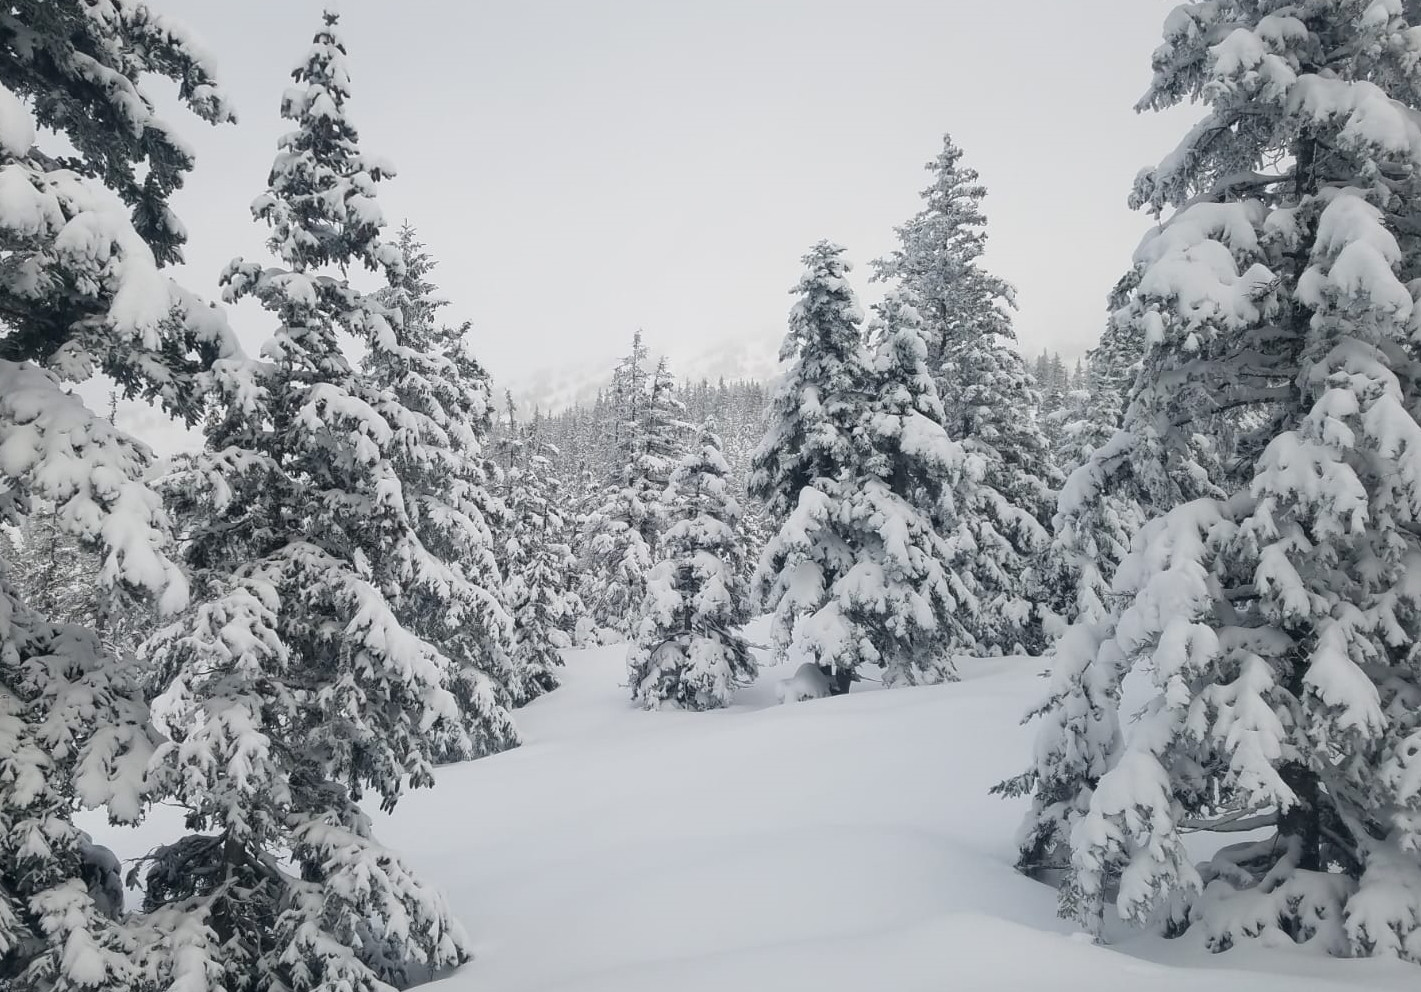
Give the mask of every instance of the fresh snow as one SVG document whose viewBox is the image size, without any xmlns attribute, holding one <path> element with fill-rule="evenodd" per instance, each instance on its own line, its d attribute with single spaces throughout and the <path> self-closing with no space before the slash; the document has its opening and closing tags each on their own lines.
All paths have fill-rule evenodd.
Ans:
<svg viewBox="0 0 1421 992">
<path fill-rule="evenodd" d="M 375 832 L 422 877 L 440 886 L 472 937 L 475 960 L 428 992 L 758 992 L 827 992 L 1051 989 L 1055 992 L 1195 992 L 1206 980 L 1212 992 L 1414 991 L 1416 966 L 1381 960 L 1343 960 L 1249 943 L 1217 956 L 1203 950 L 1201 933 L 1170 941 L 1108 925 L 1111 946 L 1096 946 L 1055 914 L 1056 892 L 1012 869 L 1023 804 L 987 795 L 990 786 L 1018 771 L 1034 731 L 1017 720 L 1045 691 L 1040 658 L 958 659 L 959 683 L 885 691 L 866 681 L 847 696 L 776 706 L 777 690 L 802 659 L 773 668 L 764 652 L 762 676 L 725 710 L 702 713 L 640 710 L 626 690 L 625 644 L 568 651 L 562 687 L 519 711 L 522 748 L 440 770 L 436 788 L 408 793 L 392 815 L 375 814 Z M 138 856 L 181 827 L 177 813 L 161 809 L 136 832 L 119 834 L 122 858 Z M 111 842 L 114 831 L 92 815 L 82 825 Z M 766 619 L 746 630 L 753 644 L 769 641 Z"/>
</svg>

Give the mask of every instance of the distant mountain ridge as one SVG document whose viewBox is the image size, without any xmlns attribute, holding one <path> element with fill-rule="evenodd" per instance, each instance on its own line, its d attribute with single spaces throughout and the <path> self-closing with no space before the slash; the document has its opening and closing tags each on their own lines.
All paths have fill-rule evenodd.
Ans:
<svg viewBox="0 0 1421 992">
<path fill-rule="evenodd" d="M 652 341 L 653 361 L 666 357 L 677 381 L 756 381 L 768 383 L 781 374 L 778 352 L 783 338 L 779 334 L 765 333 L 724 338 L 712 344 L 684 343 L 668 348 L 657 348 L 658 342 Z M 549 414 L 594 401 L 599 391 L 609 384 L 619 356 L 547 368 L 508 380 L 504 387 L 511 391 L 519 407 L 526 412 L 536 409 Z"/>
</svg>

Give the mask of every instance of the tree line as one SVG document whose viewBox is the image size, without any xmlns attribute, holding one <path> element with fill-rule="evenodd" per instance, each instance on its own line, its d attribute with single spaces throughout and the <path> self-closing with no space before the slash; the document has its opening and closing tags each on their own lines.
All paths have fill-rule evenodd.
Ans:
<svg viewBox="0 0 1421 992">
<path fill-rule="evenodd" d="M 1013 287 L 985 269 L 984 186 L 950 137 L 931 163 L 922 205 L 869 274 L 886 292 L 865 311 L 844 248 L 825 240 L 804 255 L 775 384 L 681 384 L 638 335 L 592 406 L 525 418 L 496 397 L 464 327 L 445 323 L 431 256 L 410 225 L 388 237 L 377 194 L 394 169 L 364 151 L 348 112 L 350 77 L 335 15 L 326 14 L 279 107 L 289 126 L 251 213 L 269 231 L 268 256 L 234 260 L 220 276 L 223 304 L 255 300 L 271 326 L 260 356 L 244 355 L 218 306 L 171 280 L 185 236 L 168 200 L 195 164 L 144 88 L 150 75 L 173 80 L 183 107 L 215 126 L 234 120 L 225 96 L 179 26 L 130 1 L 29 0 L 0 21 L 0 625 L 0 980 L 20 989 L 153 989 L 197 981 L 236 990 L 405 987 L 468 959 L 468 940 L 440 896 L 373 836 L 367 809 L 433 783 L 435 766 L 517 746 L 516 709 L 556 687 L 564 647 L 626 640 L 629 694 L 643 707 L 723 707 L 757 671 L 743 625 L 766 611 L 776 656 L 804 659 L 811 694 L 840 695 L 871 673 L 890 686 L 952 681 L 975 656 L 1010 653 L 1051 657 L 1030 767 L 998 790 L 1029 799 L 1018 864 L 1059 886 L 1062 911 L 1099 935 L 1110 897 L 1127 922 L 1201 931 L 1215 950 L 1267 933 L 1342 953 L 1421 958 L 1421 665 L 1417 655 L 1421 428 L 1417 422 L 1417 40 L 1401 4 L 1373 4 L 1360 19 L 1326 5 L 1281 14 L 1241 0 L 1187 5 L 1170 18 L 1145 107 L 1198 99 L 1210 115 L 1163 165 L 1138 178 L 1132 202 L 1159 218 L 1111 295 L 1101 341 L 1072 372 L 1049 354 L 1032 367 L 1013 346 Z M 69 388 L 97 374 L 203 432 L 202 449 L 164 462 Z M 74 823 L 77 808 L 132 825 L 157 801 L 182 809 L 185 828 L 128 873 L 142 903 L 127 909 L 115 859 Z M 1221 838 L 1212 860 L 1195 866 L 1185 845 L 1192 832 Z"/>
</svg>

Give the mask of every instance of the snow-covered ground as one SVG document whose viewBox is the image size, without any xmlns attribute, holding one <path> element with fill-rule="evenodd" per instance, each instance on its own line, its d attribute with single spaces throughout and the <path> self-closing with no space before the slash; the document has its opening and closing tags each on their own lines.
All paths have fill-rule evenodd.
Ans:
<svg viewBox="0 0 1421 992">
<path fill-rule="evenodd" d="M 440 992 L 633 992 L 1007 990 L 1196 990 L 1205 979 L 1212 989 L 1245 992 L 1416 988 L 1421 976 L 1413 965 L 1322 959 L 1295 950 L 1251 947 L 1211 956 L 1188 937 L 1175 941 L 1125 934 L 1111 947 L 1092 946 L 1055 917 L 1055 892 L 1012 871 L 1012 840 L 1021 806 L 987 795 L 989 786 L 1021 768 L 1031 733 L 1017 719 L 1040 690 L 1038 660 L 962 662 L 963 682 L 942 687 L 855 692 L 849 696 L 778 707 L 773 685 L 788 672 L 770 669 L 729 711 L 701 714 L 644 712 L 631 708 L 624 686 L 624 648 L 569 652 L 564 687 L 519 712 L 527 744 L 513 752 L 442 771 L 437 789 L 409 796 L 376 832 L 444 888 L 474 939 L 477 959 L 443 984 Z"/>
<path fill-rule="evenodd" d="M 1017 720 L 1041 690 L 1039 659 L 962 660 L 960 684 L 886 691 L 868 683 L 847 697 L 777 706 L 775 684 L 790 673 L 771 668 L 726 711 L 701 714 L 638 711 L 627 701 L 623 646 L 568 652 L 564 687 L 518 712 L 526 744 L 513 752 L 441 770 L 437 788 L 410 794 L 391 816 L 377 816 L 376 833 L 444 889 L 473 938 L 477 960 L 428 990 L 438 992 L 953 992 L 1050 989 L 1054 992 L 1198 992 L 1272 992 L 1415 991 L 1421 975 L 1413 964 L 1325 959 L 1295 948 L 1248 946 L 1211 956 L 1189 935 L 1176 941 L 1118 931 L 1109 947 L 1094 946 L 1055 916 L 1055 893 L 1010 868 L 1021 805 L 988 795 L 989 786 L 1022 767 L 1031 734 Z M 162 809 L 138 833 L 119 838 L 120 856 L 133 857 L 176 827 L 174 812 Z M 767 640 L 756 623 L 751 639 Z"/>
</svg>

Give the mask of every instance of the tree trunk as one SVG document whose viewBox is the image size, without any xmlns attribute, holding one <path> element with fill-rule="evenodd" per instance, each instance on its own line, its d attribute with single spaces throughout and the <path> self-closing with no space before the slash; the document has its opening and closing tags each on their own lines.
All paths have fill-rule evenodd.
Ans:
<svg viewBox="0 0 1421 992">
<path fill-rule="evenodd" d="M 831 695 L 837 696 L 848 693 L 854 677 L 852 670 L 844 668 L 836 668 L 832 669 L 820 667 L 829 683 Z"/>
</svg>

